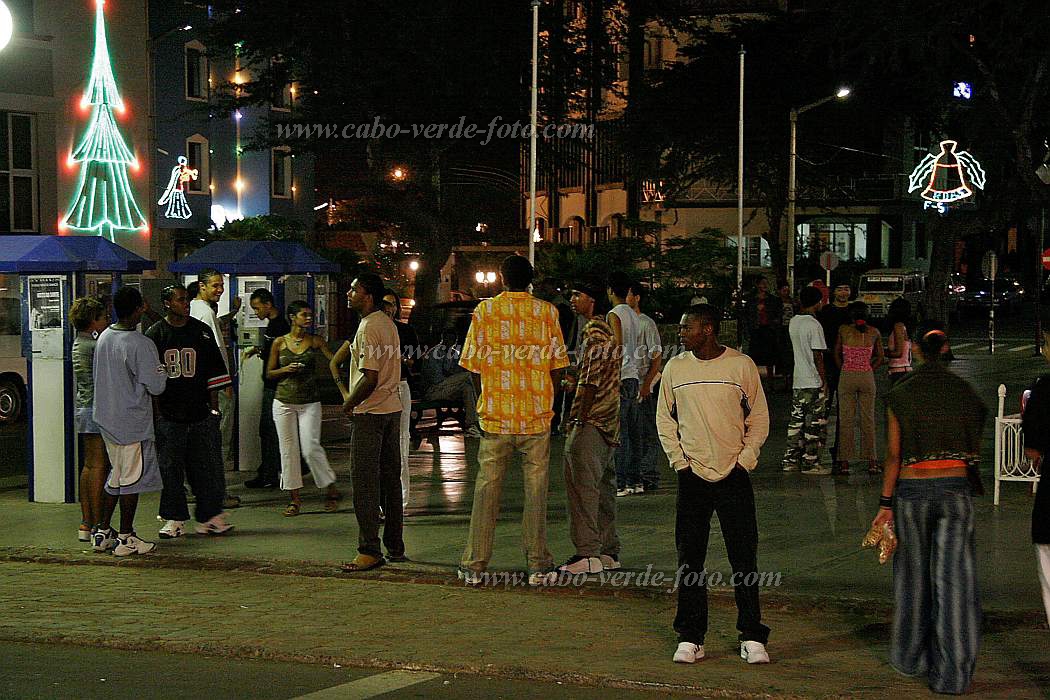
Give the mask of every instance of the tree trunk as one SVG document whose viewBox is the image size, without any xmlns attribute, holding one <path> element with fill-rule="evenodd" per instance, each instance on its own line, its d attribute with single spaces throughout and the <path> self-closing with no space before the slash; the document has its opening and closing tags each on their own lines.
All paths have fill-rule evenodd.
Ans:
<svg viewBox="0 0 1050 700">
<path fill-rule="evenodd" d="M 956 242 L 959 238 L 959 227 L 958 222 L 936 217 L 931 223 L 930 230 L 932 245 L 930 267 L 925 298 L 925 309 L 912 309 L 918 318 L 935 319 L 942 322 L 947 326 L 950 321 L 948 303 L 948 276 L 954 271 Z"/>
</svg>

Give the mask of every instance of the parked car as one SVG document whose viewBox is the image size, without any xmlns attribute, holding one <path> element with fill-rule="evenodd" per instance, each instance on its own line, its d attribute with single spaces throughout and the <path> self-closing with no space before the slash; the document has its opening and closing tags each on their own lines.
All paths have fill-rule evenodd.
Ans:
<svg viewBox="0 0 1050 700">
<path fill-rule="evenodd" d="M 447 328 L 455 328 L 460 339 L 465 338 L 474 309 L 481 302 L 476 299 L 438 303 L 428 307 L 419 305 L 413 307 L 408 322 L 416 332 L 424 349 L 429 347 L 439 341 L 443 330 Z"/>
<path fill-rule="evenodd" d="M 996 309 L 1008 313 L 1016 310 L 1024 300 L 1024 290 L 1022 286 L 1017 280 L 1007 277 L 996 278 L 993 289 L 993 280 L 985 279 L 965 286 L 965 290 L 959 298 L 959 307 L 961 311 L 987 311 L 993 306 L 993 300 Z"/>
<path fill-rule="evenodd" d="M 868 271 L 861 276 L 857 298 L 868 305 L 870 316 L 875 319 L 884 318 L 887 314 L 891 303 L 898 298 L 904 298 L 908 300 L 915 316 L 920 319 L 925 317 L 925 304 L 926 274 L 920 271 L 895 268 L 886 268 Z"/>
</svg>

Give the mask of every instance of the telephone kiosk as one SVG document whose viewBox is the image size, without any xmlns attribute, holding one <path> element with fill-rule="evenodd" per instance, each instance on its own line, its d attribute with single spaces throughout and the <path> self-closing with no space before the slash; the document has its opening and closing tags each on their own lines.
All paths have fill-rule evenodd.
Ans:
<svg viewBox="0 0 1050 700">
<path fill-rule="evenodd" d="M 5 236 L 0 251 L 0 272 L 19 275 L 22 323 L 21 348 L 27 363 L 27 397 L 28 401 L 27 444 L 28 497 L 31 502 L 71 503 L 76 501 L 80 444 L 74 425 L 74 380 L 72 362 L 72 344 L 76 334 L 68 318 L 73 298 L 87 294 L 112 293 L 132 275 L 155 269 L 157 265 L 101 237 L 93 236 Z"/>
<path fill-rule="evenodd" d="M 225 290 L 218 303 L 217 316 L 229 318 L 229 332 L 224 340 L 235 377 L 234 424 L 234 469 L 254 469 L 260 464 L 261 454 L 258 432 L 262 394 L 263 359 L 256 354 L 245 358 L 245 350 L 262 344 L 262 330 L 268 322 L 256 318 L 249 304 L 251 294 L 257 289 L 267 289 L 273 294 L 276 308 L 284 315 L 288 303 L 301 299 L 313 308 L 315 323 L 313 332 L 327 339 L 335 287 L 330 282 L 329 275 L 340 271 L 340 267 L 299 243 L 283 241 L 214 241 L 167 267 L 187 285 L 202 271 L 212 269 L 224 275 Z M 240 308 L 231 314 L 235 305 L 231 299 L 240 297 Z"/>
</svg>

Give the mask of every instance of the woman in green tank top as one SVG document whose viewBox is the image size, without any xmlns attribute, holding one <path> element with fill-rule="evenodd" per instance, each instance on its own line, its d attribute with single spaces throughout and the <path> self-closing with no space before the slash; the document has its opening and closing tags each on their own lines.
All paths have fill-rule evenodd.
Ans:
<svg viewBox="0 0 1050 700">
<path fill-rule="evenodd" d="M 335 485 L 336 477 L 327 459 L 326 453 L 320 443 L 322 415 L 319 390 L 316 383 L 316 361 L 319 354 L 331 361 L 332 354 L 323 338 L 308 332 L 313 320 L 313 312 L 304 301 L 296 301 L 288 306 L 288 316 L 291 332 L 274 340 L 267 363 L 267 378 L 279 380 L 273 405 L 273 416 L 278 435 L 281 458 L 281 488 L 290 492 L 291 502 L 284 511 L 284 515 L 290 517 L 298 515 L 301 509 L 300 490 L 303 486 L 301 457 L 305 455 L 317 487 L 326 491 L 325 512 L 336 512 L 341 495 Z"/>
</svg>

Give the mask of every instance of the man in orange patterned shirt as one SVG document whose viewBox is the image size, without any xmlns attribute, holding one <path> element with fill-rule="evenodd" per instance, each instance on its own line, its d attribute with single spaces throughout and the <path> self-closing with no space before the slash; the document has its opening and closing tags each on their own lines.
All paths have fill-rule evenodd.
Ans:
<svg viewBox="0 0 1050 700">
<path fill-rule="evenodd" d="M 500 275 L 506 291 L 476 307 L 464 345 L 460 365 L 482 378 L 478 412 L 483 435 L 478 452 L 479 470 L 476 480 L 469 535 L 458 575 L 469 585 L 481 583 L 491 555 L 504 475 L 515 451 L 521 454 L 525 493 L 522 527 L 531 585 L 542 585 L 553 579 L 552 556 L 547 547 L 546 518 L 550 440 L 555 374 L 569 364 L 555 306 L 534 297 L 527 290 L 533 279 L 533 268 L 526 258 L 514 254 L 502 261 Z"/>
</svg>

